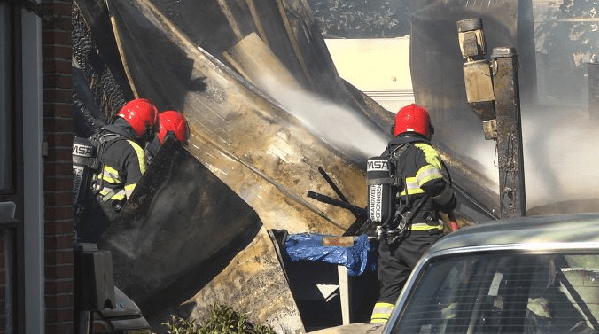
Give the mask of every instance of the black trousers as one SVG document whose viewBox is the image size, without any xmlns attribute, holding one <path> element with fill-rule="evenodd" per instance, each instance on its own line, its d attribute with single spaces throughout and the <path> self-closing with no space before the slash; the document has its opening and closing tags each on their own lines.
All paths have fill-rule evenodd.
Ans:
<svg viewBox="0 0 599 334">
<path fill-rule="evenodd" d="M 388 244 L 385 240 L 381 241 L 378 248 L 378 276 L 380 292 L 378 301 L 393 304 L 396 302 L 405 283 L 416 263 L 430 246 L 443 236 L 443 232 L 439 230 L 432 230 L 430 231 L 411 231 L 401 240 L 392 244 Z"/>
</svg>

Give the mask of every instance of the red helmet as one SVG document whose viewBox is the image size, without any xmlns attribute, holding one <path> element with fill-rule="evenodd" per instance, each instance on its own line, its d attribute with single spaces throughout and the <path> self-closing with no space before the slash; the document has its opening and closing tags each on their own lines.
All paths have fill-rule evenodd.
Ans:
<svg viewBox="0 0 599 334">
<path fill-rule="evenodd" d="M 138 98 L 129 102 L 122 107 L 118 115 L 127 121 L 135 131 L 137 136 L 141 138 L 149 127 L 153 131 L 157 129 L 159 120 L 158 117 L 158 108 L 152 104 L 149 99 L 143 98 Z"/>
<path fill-rule="evenodd" d="M 429 114 L 423 106 L 413 104 L 402 107 L 395 116 L 393 131 L 393 135 L 397 136 L 405 132 L 415 132 L 429 138 L 432 134 L 432 130 L 433 130 Z"/>
<path fill-rule="evenodd" d="M 163 144 L 166 136 L 170 132 L 174 133 L 175 137 L 181 142 L 187 141 L 189 136 L 189 128 L 183 114 L 172 110 L 168 110 L 159 114 L 160 120 L 160 130 L 158 136 L 161 144 Z"/>
</svg>

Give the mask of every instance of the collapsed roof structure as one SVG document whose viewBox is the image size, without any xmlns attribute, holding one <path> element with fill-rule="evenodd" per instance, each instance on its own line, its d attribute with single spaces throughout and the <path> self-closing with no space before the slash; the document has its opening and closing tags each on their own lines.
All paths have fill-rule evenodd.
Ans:
<svg viewBox="0 0 599 334">
<path fill-rule="evenodd" d="M 121 104 L 135 97 L 148 97 L 162 110 L 173 109 L 184 113 L 192 132 L 188 146 L 173 144 L 162 148 L 127 204 L 125 224 L 108 228 L 100 246 L 113 254 L 115 283 L 138 304 L 150 322 L 157 326 L 172 313 L 199 318 L 206 314 L 211 303 L 226 304 L 282 332 L 301 332 L 305 330 L 282 266 L 268 232 L 274 230 L 341 235 L 353 224 L 355 216 L 343 208 L 310 199 L 306 195 L 310 190 L 336 197 L 320 171 L 325 170 L 351 203 L 362 207 L 366 205 L 365 161 L 384 149 L 393 115 L 350 84 L 339 77 L 307 2 L 303 0 L 266 0 L 241 2 L 232 0 L 189 1 L 136 0 L 131 1 L 75 0 L 73 40 L 74 109 L 77 135 L 85 136 L 112 119 Z M 452 154 L 444 151 L 443 156 L 449 165 L 458 195 L 458 213 L 465 220 L 478 221 L 493 218 L 499 203 L 488 179 Z M 432 93 L 424 90 L 417 98 L 428 102 Z M 427 86 L 418 81 L 415 87 Z"/>
</svg>

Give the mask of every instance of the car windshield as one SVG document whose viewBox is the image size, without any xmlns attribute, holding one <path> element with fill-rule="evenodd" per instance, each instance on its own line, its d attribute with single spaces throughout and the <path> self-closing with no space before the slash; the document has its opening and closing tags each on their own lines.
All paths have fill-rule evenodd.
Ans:
<svg viewBox="0 0 599 334">
<path fill-rule="evenodd" d="M 467 255 L 454 255 L 430 262 L 421 272 L 391 333 L 581 333 L 599 333 L 599 252 L 592 254 L 543 254 L 491 252 Z"/>
</svg>

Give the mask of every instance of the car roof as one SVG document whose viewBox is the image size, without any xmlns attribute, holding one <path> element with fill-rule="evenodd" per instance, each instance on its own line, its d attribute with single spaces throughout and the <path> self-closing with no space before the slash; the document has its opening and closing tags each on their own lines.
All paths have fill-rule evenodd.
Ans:
<svg viewBox="0 0 599 334">
<path fill-rule="evenodd" d="M 502 246 L 529 244 L 540 244 L 593 243 L 599 243 L 599 213 L 591 213 L 587 214 L 562 214 L 529 216 L 491 221 L 463 228 L 444 237 L 430 247 L 428 254 L 440 252 L 444 253 L 452 249 L 464 247 L 491 246 L 495 245 Z"/>
</svg>

